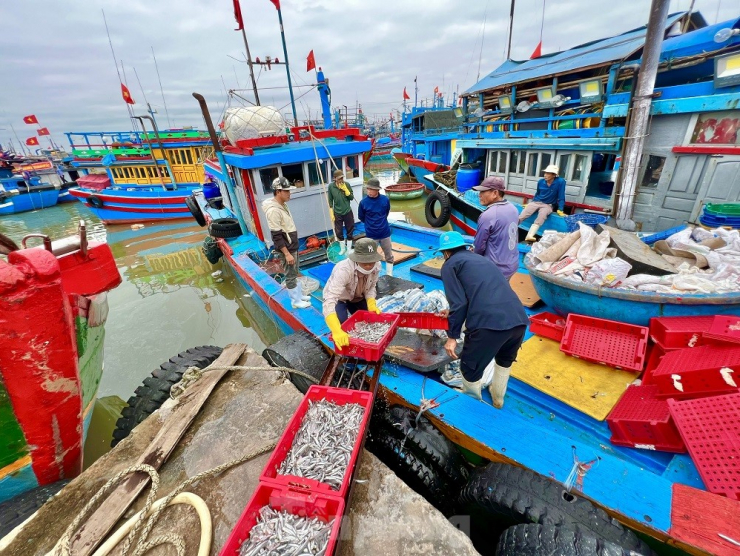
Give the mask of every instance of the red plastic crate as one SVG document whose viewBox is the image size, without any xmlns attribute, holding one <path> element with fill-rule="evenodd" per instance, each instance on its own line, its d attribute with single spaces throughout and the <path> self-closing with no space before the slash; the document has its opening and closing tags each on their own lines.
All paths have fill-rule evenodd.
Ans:
<svg viewBox="0 0 740 556">
<path fill-rule="evenodd" d="M 345 506 L 344 502 L 340 497 L 295 489 L 282 485 L 260 482 L 219 554 L 223 556 L 238 556 L 240 547 L 249 536 L 251 530 L 256 524 L 260 509 L 267 505 L 277 510 L 287 511 L 291 514 L 309 518 L 316 517 L 325 522 L 334 519 L 330 534 L 329 540 L 325 554 L 330 556 L 334 552 L 338 538 Z"/>
<path fill-rule="evenodd" d="M 667 353 L 665 349 L 662 348 L 660 344 L 653 343 L 648 345 L 647 360 L 645 370 L 642 376 L 642 384 L 645 385 L 654 383 L 653 374 L 655 370 L 658 366 L 663 356 Z"/>
<path fill-rule="evenodd" d="M 576 357 L 626 370 L 641 371 L 644 367 L 648 336 L 648 328 L 604 319 L 600 319 L 571 313 L 568 316 L 560 348 L 563 352 Z"/>
<path fill-rule="evenodd" d="M 615 445 L 654 450 L 685 453 L 686 449 L 670 414 L 667 401 L 656 398 L 657 386 L 651 385 L 630 385 L 612 410 L 607 418 L 608 425 L 612 433 L 611 442 Z"/>
<path fill-rule="evenodd" d="M 709 345 L 670 351 L 661 360 L 659 365 L 652 374 L 652 382 L 659 387 L 658 397 L 682 399 L 733 393 L 738 391 L 738 384 L 740 384 L 740 346 L 716 345 Z"/>
<path fill-rule="evenodd" d="M 403 327 L 433 330 L 449 330 L 448 318 L 435 315 L 434 313 L 416 312 L 403 312 L 396 313 L 399 317 L 398 327 Z"/>
<path fill-rule="evenodd" d="M 283 484 L 312 491 L 334 495 L 346 498 L 350 484 L 350 480 L 366 433 L 373 405 L 373 394 L 369 392 L 314 385 L 309 389 L 287 426 L 261 474 L 260 480 Z M 344 478 L 339 491 L 332 489 L 330 485 L 311 479 L 289 475 L 279 475 L 278 470 L 291 448 L 295 437 L 308 410 L 310 401 L 327 400 L 340 405 L 355 403 L 362 405 L 365 411 Z"/>
<path fill-rule="evenodd" d="M 360 310 L 351 315 L 342 325 L 342 329 L 346 332 L 354 329 L 355 323 L 361 321 L 372 322 L 387 322 L 391 323 L 390 329 L 378 343 L 371 343 L 350 337 L 350 342 L 349 346 L 340 348 L 335 346 L 335 352 L 343 356 L 359 358 L 370 362 L 380 360 L 385 350 L 392 340 L 398 327 L 399 315 L 392 313 L 385 313 L 377 314 L 373 312 Z"/>
<path fill-rule="evenodd" d="M 698 342 L 703 332 L 708 331 L 713 322 L 714 316 L 693 316 L 691 317 L 681 316 L 679 317 L 659 317 L 650 319 L 650 334 L 652 340 L 666 350 L 677 349 L 691 347 L 692 339 L 694 343 Z"/>
<path fill-rule="evenodd" d="M 736 500 L 740 500 L 740 394 L 727 395 L 682 401 L 668 400 L 669 409 L 679 431 L 688 449 L 690 455 L 708 491 Z"/>
<path fill-rule="evenodd" d="M 710 344 L 721 343 L 740 344 L 740 317 L 736 316 L 730 316 L 718 315 L 714 317 L 711 327 L 703 335 L 704 343 Z"/>
<path fill-rule="evenodd" d="M 556 314 L 547 312 L 543 312 L 529 317 L 530 323 L 529 327 L 531 332 L 540 336 L 552 339 L 558 342 L 561 342 L 565 328 L 566 318 Z"/>
</svg>

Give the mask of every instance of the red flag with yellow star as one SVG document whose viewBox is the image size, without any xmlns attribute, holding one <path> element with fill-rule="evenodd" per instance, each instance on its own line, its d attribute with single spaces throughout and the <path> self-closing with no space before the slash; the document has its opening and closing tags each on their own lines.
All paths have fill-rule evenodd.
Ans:
<svg viewBox="0 0 740 556">
<path fill-rule="evenodd" d="M 32 114 L 32 115 L 25 116 L 23 119 L 24 123 L 29 124 L 38 124 L 38 121 L 36 116 Z"/>
<path fill-rule="evenodd" d="M 121 82 L 121 86 L 122 96 L 124 101 L 129 104 L 135 104 L 135 102 L 130 93 L 130 92 L 126 86 L 122 83 Z"/>
<path fill-rule="evenodd" d="M 38 146 L 39 144 L 39 142 L 37 138 L 35 137 L 29 137 L 31 138 L 27 138 L 25 142 L 27 146 Z"/>
</svg>

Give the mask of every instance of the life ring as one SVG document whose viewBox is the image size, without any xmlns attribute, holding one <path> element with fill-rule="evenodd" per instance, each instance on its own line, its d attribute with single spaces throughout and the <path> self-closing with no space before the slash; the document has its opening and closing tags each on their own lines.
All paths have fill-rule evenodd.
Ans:
<svg viewBox="0 0 740 556">
<path fill-rule="evenodd" d="M 206 222 L 205 218 L 198 204 L 192 195 L 185 198 L 185 203 L 191 214 L 200 227 L 205 226 Z"/>
<path fill-rule="evenodd" d="M 102 208 L 104 204 L 101 198 L 97 196 L 93 195 L 92 195 L 87 198 L 87 200 L 88 204 L 93 207 L 98 209 Z"/>
<path fill-rule="evenodd" d="M 425 217 L 430 226 L 435 227 L 443 227 L 449 222 L 451 214 L 451 206 L 449 198 L 447 194 L 439 190 L 435 190 L 428 195 L 425 204 Z M 437 213 L 436 205 L 439 204 L 439 212 Z"/>
</svg>

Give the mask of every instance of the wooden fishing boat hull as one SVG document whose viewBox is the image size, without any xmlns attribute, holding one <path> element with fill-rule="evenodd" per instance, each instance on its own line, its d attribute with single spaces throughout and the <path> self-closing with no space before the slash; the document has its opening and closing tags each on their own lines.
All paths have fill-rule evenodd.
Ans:
<svg viewBox="0 0 740 556">
<path fill-rule="evenodd" d="M 22 192 L 5 197 L 0 200 L 0 215 L 8 215 L 31 211 L 55 206 L 58 202 L 60 191 L 53 187 L 47 189 L 37 190 L 32 190 L 29 192 Z"/>
<path fill-rule="evenodd" d="M 525 262 L 535 288 L 541 299 L 558 314 L 565 315 L 571 312 L 589 316 L 647 326 L 651 318 L 667 316 L 704 316 L 721 314 L 740 315 L 740 293 L 714 294 L 695 294 L 677 295 L 664 293 L 633 291 L 600 287 L 574 282 L 535 270 L 529 263 Z"/>
<path fill-rule="evenodd" d="M 200 185 L 178 186 L 177 190 L 167 190 L 151 187 L 131 188 L 126 190 L 107 188 L 100 190 L 85 188 L 78 188 L 70 190 L 70 194 L 85 205 L 105 223 L 110 224 L 119 224 L 160 220 L 171 220 L 191 218 L 191 214 L 185 203 L 185 199 L 192 194 L 194 189 L 200 189 Z"/>
<path fill-rule="evenodd" d="M 385 187 L 385 193 L 388 198 L 392 200 L 408 200 L 421 197 L 424 191 L 425 187 L 423 184 L 417 183 L 411 183 L 407 184 L 397 184 Z"/>
<path fill-rule="evenodd" d="M 395 148 L 391 150 L 391 155 L 398 164 L 399 166 L 404 172 L 409 173 L 409 167 L 407 159 L 413 156 L 409 153 L 405 153 L 399 148 Z"/>
</svg>

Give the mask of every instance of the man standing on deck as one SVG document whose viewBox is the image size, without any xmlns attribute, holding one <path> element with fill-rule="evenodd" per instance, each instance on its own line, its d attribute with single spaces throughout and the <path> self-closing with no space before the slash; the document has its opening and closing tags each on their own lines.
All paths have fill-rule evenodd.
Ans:
<svg viewBox="0 0 740 556">
<path fill-rule="evenodd" d="M 340 242 L 340 254 L 345 254 L 347 251 L 347 240 L 352 241 L 354 229 L 354 218 L 350 202 L 354 197 L 351 187 L 346 184 L 342 170 L 337 169 L 333 174 L 334 180 L 328 187 L 328 194 L 329 204 L 334 216 L 334 225 L 336 240 Z M 344 229 L 346 229 L 346 238 L 345 240 Z"/>
<path fill-rule="evenodd" d="M 528 242 L 536 242 L 535 235 L 550 214 L 556 209 L 559 216 L 564 216 L 565 194 L 566 183 L 564 179 L 559 176 L 559 167 L 551 164 L 544 169 L 544 177 L 538 181 L 536 194 L 532 200 L 525 206 L 518 219 L 519 224 L 538 211 L 538 216 L 532 225 L 525 239 Z"/>
<path fill-rule="evenodd" d="M 294 189 L 285 177 L 278 177 L 272 181 L 273 198 L 264 201 L 262 205 L 270 230 L 274 248 L 281 260 L 285 277 L 285 285 L 291 300 L 291 304 L 294 309 L 310 307 L 309 297 L 303 295 L 297 284 L 299 265 L 298 250 L 299 246 L 297 229 L 287 204 Z"/>
<path fill-rule="evenodd" d="M 365 224 L 365 230 L 366 236 L 377 241 L 384 254 L 386 265 L 386 274 L 392 277 L 393 273 L 394 256 L 392 251 L 391 230 L 388 221 L 388 216 L 390 212 L 390 202 L 387 196 L 380 194 L 380 184 L 378 178 L 370 178 L 366 184 L 367 196 L 360 201 L 358 211 L 358 219 Z"/>
<path fill-rule="evenodd" d="M 517 271 L 519 255 L 518 250 L 518 210 L 502 196 L 506 186 L 502 177 L 486 177 L 480 185 L 473 187 L 479 194 L 480 203 L 487 208 L 479 218 L 474 244 L 474 252 L 491 260 L 499 269 L 507 280 Z"/>
<path fill-rule="evenodd" d="M 511 368 L 523 340 L 528 321 L 524 308 L 498 267 L 488 259 L 469 251 L 461 234 L 457 232 L 445 232 L 439 238 L 439 248 L 443 254 L 445 261 L 442 267 L 442 280 L 450 309 L 441 314 L 449 319 L 448 339 L 444 347 L 450 357 L 457 359 L 456 350 L 464 322 L 466 328 L 460 367 L 463 377 L 463 392 L 481 401 L 481 393 L 484 373 L 493 366 L 493 378 L 489 388 L 494 408 L 502 409 Z"/>
</svg>

